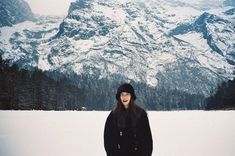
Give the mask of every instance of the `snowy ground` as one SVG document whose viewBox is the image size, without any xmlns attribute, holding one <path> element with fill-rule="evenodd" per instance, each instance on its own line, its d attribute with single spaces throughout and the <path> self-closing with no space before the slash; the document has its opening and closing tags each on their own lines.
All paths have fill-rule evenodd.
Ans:
<svg viewBox="0 0 235 156">
<path fill-rule="evenodd" d="M 0 111 L 0 156 L 105 156 L 105 152 L 103 146 L 103 129 L 106 118 L 109 112 L 102 112 L 92 111 L 88 112 L 70 111 L 59 112 L 51 111 Z M 212 112 L 198 111 L 175 111 L 173 112 L 148 112 L 153 136 L 154 146 L 153 156 L 235 156 L 235 111 L 216 111 Z"/>
</svg>

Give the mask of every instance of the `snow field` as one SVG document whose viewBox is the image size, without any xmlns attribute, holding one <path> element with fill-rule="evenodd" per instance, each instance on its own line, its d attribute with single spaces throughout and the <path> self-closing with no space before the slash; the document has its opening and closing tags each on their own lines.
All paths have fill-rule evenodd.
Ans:
<svg viewBox="0 0 235 156">
<path fill-rule="evenodd" d="M 106 156 L 103 144 L 103 131 L 106 118 L 110 112 L 106 111 L 88 111 L 84 112 L 78 111 L 0 111 L 0 155 L 3 156 L 84 156 Z M 161 112 L 149 111 L 148 114 L 153 137 L 153 143 L 154 150 L 152 156 L 235 156 L 235 111 L 213 111 L 209 112 L 203 111 L 183 111 Z"/>
</svg>

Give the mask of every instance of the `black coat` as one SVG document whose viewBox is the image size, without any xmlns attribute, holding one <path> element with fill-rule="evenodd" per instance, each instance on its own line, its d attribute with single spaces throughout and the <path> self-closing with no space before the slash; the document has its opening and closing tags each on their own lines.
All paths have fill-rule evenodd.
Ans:
<svg viewBox="0 0 235 156">
<path fill-rule="evenodd" d="M 130 123 L 130 118 L 127 113 L 125 120 L 126 120 L 126 124 L 125 128 L 118 128 L 117 123 L 117 118 L 114 112 L 112 111 L 109 115 L 107 119 L 105 124 L 104 135 L 104 144 L 107 155 L 108 156 L 151 156 L 152 152 L 152 136 L 147 115 L 147 113 L 143 110 L 142 109 L 140 116 L 137 121 L 136 127 L 132 127 Z"/>
</svg>

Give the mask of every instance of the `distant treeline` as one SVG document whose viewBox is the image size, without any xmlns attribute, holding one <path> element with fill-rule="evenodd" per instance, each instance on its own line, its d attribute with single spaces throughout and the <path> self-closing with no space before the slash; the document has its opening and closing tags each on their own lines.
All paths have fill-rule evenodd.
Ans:
<svg viewBox="0 0 235 156">
<path fill-rule="evenodd" d="M 82 88 L 78 87 L 68 79 L 58 76 L 58 73 L 47 73 L 37 69 L 30 70 L 21 69 L 15 64 L 9 66 L 9 62 L 1 59 L 0 56 L 0 110 L 77 110 L 81 110 L 84 106 L 89 110 L 109 110 L 116 106 L 115 95 L 118 84 L 106 79 L 104 80 L 98 80 L 98 78 L 91 78 L 84 76 L 77 79 L 86 86 Z M 193 95 L 177 90 L 169 90 L 166 88 L 151 88 L 144 84 L 135 84 L 132 82 L 137 93 L 137 103 L 149 110 L 196 110 L 200 109 L 213 110 L 235 109 L 235 80 L 229 81 L 219 86 L 216 94 L 206 99 L 201 95 Z"/>
<path fill-rule="evenodd" d="M 222 83 L 219 87 L 218 85 L 217 92 L 215 94 L 207 99 L 207 105 L 206 109 L 209 110 L 226 110 L 235 109 L 235 79 L 231 80 L 230 80 L 227 82 Z"/>
<path fill-rule="evenodd" d="M 9 66 L 9 62 L 3 60 L 0 56 L 0 110 L 8 110 L 12 109 L 17 110 L 33 110 L 31 109 L 40 110 L 77 110 L 82 108 L 81 91 L 80 89 L 72 85 L 64 79 L 62 80 L 56 81 L 46 75 L 41 71 L 36 69 L 32 71 L 28 71 L 23 69 L 19 69 L 16 65 Z"/>
<path fill-rule="evenodd" d="M 71 76 L 71 79 L 66 78 L 57 73 L 50 72 L 46 72 L 36 69 L 27 70 L 19 68 L 16 64 L 10 65 L 9 61 L 2 60 L 0 56 L 0 110 L 75 110 L 79 110 L 85 107 L 89 110 L 110 110 L 114 108 L 116 104 L 115 96 L 117 87 L 118 87 L 119 83 L 111 81 L 107 79 L 102 79 L 90 77 L 84 75 L 80 76 Z M 184 110 L 205 109 L 203 102 L 204 97 L 199 95 L 193 95 L 176 90 L 169 90 L 166 88 L 149 88 L 145 83 L 138 84 L 132 83 L 138 94 L 137 103 L 149 110 Z M 77 87 L 76 82 L 71 82 L 74 80 L 78 81 L 85 86 L 82 88 Z M 115 79 L 119 79 L 118 75 Z"/>
</svg>

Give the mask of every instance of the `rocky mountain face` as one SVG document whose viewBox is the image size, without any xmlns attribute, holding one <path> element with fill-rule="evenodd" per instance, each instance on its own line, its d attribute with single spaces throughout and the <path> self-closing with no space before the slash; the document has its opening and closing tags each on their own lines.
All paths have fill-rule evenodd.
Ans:
<svg viewBox="0 0 235 156">
<path fill-rule="evenodd" d="M 137 93 L 137 102 L 146 109 L 160 110 L 183 109 L 206 109 L 205 99 L 216 91 L 217 86 L 223 82 L 233 78 L 235 73 L 235 47 L 234 43 L 235 35 L 234 8 L 220 1 L 217 3 L 209 1 L 195 2 L 186 2 L 182 0 L 157 1 L 153 0 L 147 1 L 141 0 L 133 1 L 127 0 L 107 1 L 97 0 L 81 0 L 71 3 L 68 14 L 64 19 L 51 17 L 41 18 L 34 22 L 26 22 L 10 27 L 1 28 L 0 45 L 0 53 L 4 61 L 9 59 L 9 64 L 16 64 L 21 68 L 29 70 L 36 68 L 46 72 L 48 76 L 56 80 L 62 77 L 84 92 L 80 98 L 88 109 L 110 109 L 114 107 L 116 89 L 121 82 L 131 82 Z"/>
<path fill-rule="evenodd" d="M 235 6 L 235 1 L 233 0 L 225 0 L 224 3 L 226 5 L 231 6 Z"/>
<path fill-rule="evenodd" d="M 230 21 L 209 13 L 205 12 L 192 23 L 183 24 L 179 26 L 172 30 L 171 30 L 170 34 L 173 35 L 186 34 L 192 32 L 196 32 L 202 34 L 202 36 L 205 40 L 207 44 L 213 52 L 217 52 L 220 56 L 225 58 L 229 64 L 234 65 L 235 65 L 234 59 L 235 61 L 234 50 L 234 44 L 232 40 L 227 40 L 226 36 L 224 35 L 227 31 L 229 35 L 229 33 L 234 32 L 235 25 L 233 21 Z M 231 11 L 231 9 L 224 13 L 225 14 Z M 232 38 L 235 35 L 231 35 Z"/>
<path fill-rule="evenodd" d="M 28 4 L 23 0 L 1 0 L 0 3 L 0 27 L 7 26 L 11 26 L 14 24 L 20 23 L 25 21 L 28 20 L 33 20 L 34 18 L 34 16 Z"/>
</svg>

